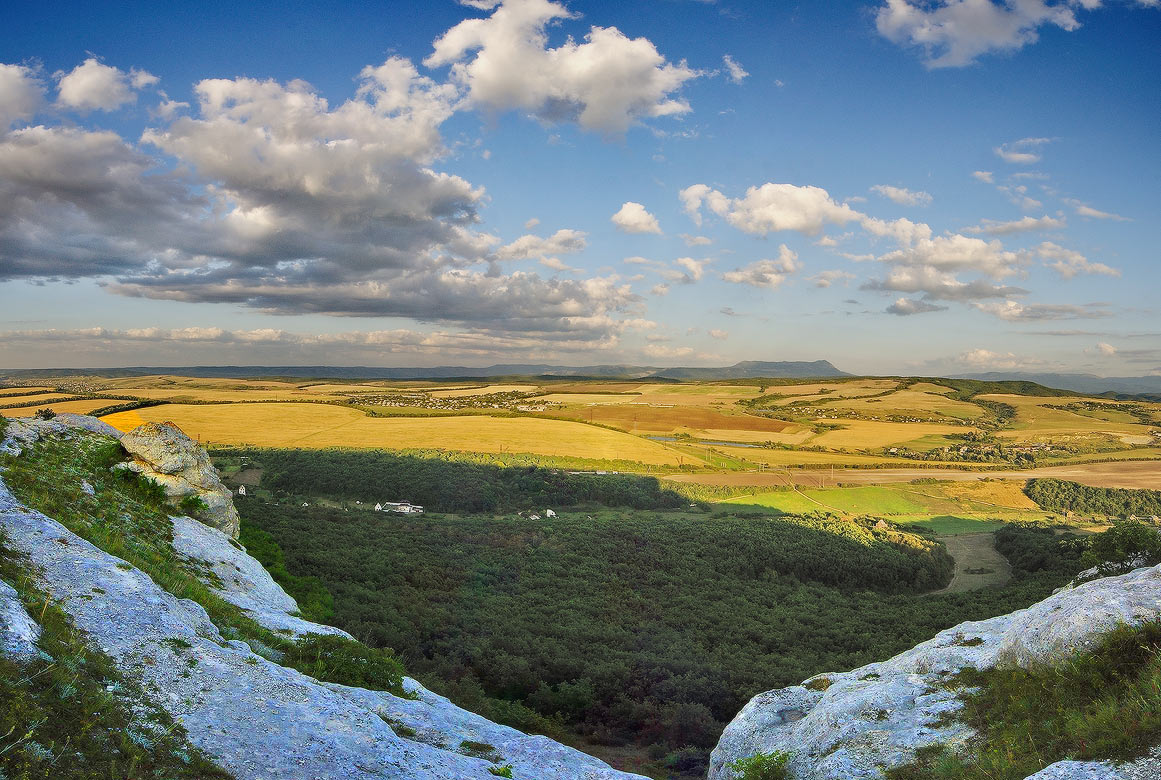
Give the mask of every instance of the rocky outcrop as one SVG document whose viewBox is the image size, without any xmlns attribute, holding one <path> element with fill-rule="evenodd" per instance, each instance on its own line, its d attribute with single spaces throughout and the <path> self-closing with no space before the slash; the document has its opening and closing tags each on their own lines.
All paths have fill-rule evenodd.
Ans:
<svg viewBox="0 0 1161 780">
<path fill-rule="evenodd" d="M 75 435 L 80 431 L 86 431 L 121 438 L 121 432 L 100 420 L 91 416 L 68 413 L 61 413 L 50 419 L 44 420 L 34 417 L 8 419 L 5 437 L 0 443 L 0 454 L 18 455 L 28 446 L 34 443 L 44 436 L 54 436 L 69 437 Z"/>
<path fill-rule="evenodd" d="M 27 613 L 16 590 L 0 579 L 0 655 L 22 659 L 35 657 L 38 651 L 36 643 L 40 635 L 40 628 Z"/>
<path fill-rule="evenodd" d="M 148 422 L 121 436 L 122 447 L 132 456 L 132 460 L 118 466 L 152 479 L 160 485 L 171 499 L 179 500 L 189 497 L 200 499 L 206 507 L 193 512 L 195 518 L 235 539 L 238 535 L 240 519 L 232 501 L 232 492 L 223 485 L 205 450 L 171 422 Z"/>
<path fill-rule="evenodd" d="M 730 762 L 762 752 L 786 751 L 792 754 L 788 767 L 797 780 L 832 780 L 882 777 L 881 768 L 897 766 L 912 761 L 918 748 L 934 745 L 957 746 L 974 735 L 966 725 L 941 718 L 961 707 L 957 694 L 946 686 L 954 674 L 966 668 L 985 669 L 1000 666 L 1033 666 L 1059 663 L 1074 653 L 1093 648 L 1102 634 L 1119 624 L 1137 625 L 1161 618 L 1161 565 L 1064 589 L 1030 608 L 985 621 L 962 623 L 891 659 L 848 672 L 821 674 L 799 685 L 765 692 L 753 698 L 727 727 L 711 756 L 709 780 L 733 780 Z M 1078 766 L 1059 766 L 1044 778 L 1118 777 L 1107 764 L 1088 764 L 1091 775 L 1078 774 Z M 1155 777 L 1160 766 L 1155 760 L 1148 776 Z"/>
<path fill-rule="evenodd" d="M 403 684 L 415 699 L 321 682 L 255 653 L 249 644 L 223 636 L 199 604 L 170 595 L 144 573 L 73 534 L 64 526 L 16 501 L 0 477 L 0 525 L 8 547 L 26 556 L 39 586 L 125 675 L 156 695 L 154 703 L 167 711 L 187 730 L 189 741 L 240 780 L 366 780 L 386 778 L 492 780 L 497 765 L 511 765 L 513 777 L 543 780 L 646 780 L 638 776 L 616 771 L 599 760 L 543 737 L 527 735 L 463 710 L 409 679 Z M 344 633 L 295 617 L 296 603 L 227 534 L 185 518 L 172 518 L 176 551 L 193 560 L 205 583 L 268 629 L 286 634 Z M 0 588 L 0 644 L 29 650 L 37 628 L 9 589 Z M 467 754 L 463 742 L 485 742 L 493 747 L 492 761 Z"/>
<path fill-rule="evenodd" d="M 173 546 L 176 551 L 207 566 L 213 577 L 205 577 L 205 583 L 223 599 L 245 610 L 257 622 L 265 628 L 288 635 L 329 634 L 351 637 L 346 632 L 334 627 L 317 624 L 296 616 L 298 605 L 271 577 L 260 563 L 245 552 L 244 548 L 230 544 L 221 532 L 188 517 L 176 516 L 171 518 L 173 525 Z"/>
</svg>

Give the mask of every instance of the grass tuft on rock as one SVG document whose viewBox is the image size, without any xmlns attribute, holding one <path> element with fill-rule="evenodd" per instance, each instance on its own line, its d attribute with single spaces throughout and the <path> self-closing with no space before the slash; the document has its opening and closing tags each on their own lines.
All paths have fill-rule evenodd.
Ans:
<svg viewBox="0 0 1161 780">
<path fill-rule="evenodd" d="M 1139 757 L 1161 738 L 1161 621 L 1135 627 L 1122 626 L 1108 633 L 1093 651 L 1077 654 L 1061 665 L 1036 669 L 968 670 L 957 675 L 957 683 L 979 689 L 964 697 L 965 706 L 957 716 L 976 730 L 980 736 L 961 756 L 939 749 L 921 751 L 914 763 L 888 771 L 888 780 L 1020 780 L 1059 760 L 1121 760 Z"/>
</svg>

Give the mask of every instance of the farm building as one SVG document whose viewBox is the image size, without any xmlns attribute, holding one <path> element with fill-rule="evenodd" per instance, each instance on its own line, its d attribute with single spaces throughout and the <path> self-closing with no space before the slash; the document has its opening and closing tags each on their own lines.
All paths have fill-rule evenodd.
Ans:
<svg viewBox="0 0 1161 780">
<path fill-rule="evenodd" d="M 375 511 L 384 511 L 402 514 L 423 514 L 425 509 L 421 506 L 412 504 L 409 502 L 382 502 L 375 505 Z"/>
<path fill-rule="evenodd" d="M 240 496 L 246 496 L 247 494 L 245 485 L 240 485 L 238 489 L 238 493 L 236 493 Z"/>
</svg>

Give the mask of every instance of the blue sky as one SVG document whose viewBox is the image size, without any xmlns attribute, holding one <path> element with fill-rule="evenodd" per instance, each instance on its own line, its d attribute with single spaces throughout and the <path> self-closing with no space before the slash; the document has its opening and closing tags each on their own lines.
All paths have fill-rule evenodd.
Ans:
<svg viewBox="0 0 1161 780">
<path fill-rule="evenodd" d="M 7 9 L 0 50 L 0 367 L 223 364 L 483 365 L 497 362 L 723 364 L 741 360 L 829 359 L 842 369 L 864 373 L 949 373 L 1014 369 L 1126 375 L 1161 373 L 1161 227 L 1161 8 L 1156 0 L 869 0 L 843 3 L 491 0 L 376 3 L 122 4 L 40 3 Z"/>
</svg>

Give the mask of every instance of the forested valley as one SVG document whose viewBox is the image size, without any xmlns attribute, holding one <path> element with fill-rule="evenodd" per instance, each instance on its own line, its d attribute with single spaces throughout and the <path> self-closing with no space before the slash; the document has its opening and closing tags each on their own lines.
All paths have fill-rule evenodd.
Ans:
<svg viewBox="0 0 1161 780">
<path fill-rule="evenodd" d="M 949 581 L 952 563 L 941 544 L 869 520 L 851 521 L 823 516 L 788 516 L 750 507 L 665 509 L 676 502 L 643 478 L 552 473 L 546 470 L 500 469 L 486 512 L 480 512 L 479 466 L 424 459 L 342 457 L 343 453 L 253 451 L 246 458 L 261 463 L 281 500 L 240 499 L 244 541 L 314 618 L 326 619 L 373 646 L 394 648 L 412 675 L 457 703 L 518 728 L 598 745 L 635 745 L 676 773 L 700 771 L 725 724 L 755 692 L 794 683 L 821 671 L 850 668 L 903 651 L 949 625 L 1018 609 L 1044 597 L 1080 568 L 1076 545 L 1035 528 L 1012 527 L 1007 542 L 1012 550 L 1032 550 L 1010 584 L 966 593 L 924 595 Z M 345 508 L 335 501 L 348 486 L 357 495 L 391 497 L 402 484 L 414 488 L 407 495 L 444 511 L 415 517 Z M 559 517 L 537 520 L 515 514 L 517 507 L 548 507 L 547 498 L 561 499 Z M 312 489 L 331 496 L 330 506 L 303 499 Z M 584 504 L 574 487 L 586 485 Z"/>
</svg>

